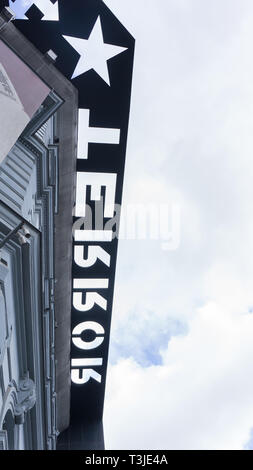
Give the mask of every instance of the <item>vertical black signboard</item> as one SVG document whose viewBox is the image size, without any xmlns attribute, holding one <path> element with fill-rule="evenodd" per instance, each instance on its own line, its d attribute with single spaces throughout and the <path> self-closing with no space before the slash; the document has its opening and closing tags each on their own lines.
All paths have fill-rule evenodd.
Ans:
<svg viewBox="0 0 253 470">
<path fill-rule="evenodd" d="M 79 91 L 79 133 L 77 167 L 77 195 L 74 221 L 73 264 L 73 291 L 71 369 L 71 427 L 61 448 L 95 448 L 96 439 L 98 448 L 102 445 L 102 430 L 94 424 L 102 422 L 114 284 L 118 240 L 115 236 L 115 205 L 121 205 L 126 149 L 130 103 L 134 49 L 134 39 L 103 2 L 102 0 L 44 0 L 50 8 L 54 6 L 54 16 L 49 16 L 48 9 L 42 12 L 41 2 L 35 1 L 25 13 L 27 19 L 15 19 L 14 24 L 43 54 L 51 50 L 56 56 L 55 65 L 74 85 Z M 15 7 L 21 0 L 9 3 L 11 8 Z M 87 434 L 87 423 L 91 423 Z"/>
</svg>

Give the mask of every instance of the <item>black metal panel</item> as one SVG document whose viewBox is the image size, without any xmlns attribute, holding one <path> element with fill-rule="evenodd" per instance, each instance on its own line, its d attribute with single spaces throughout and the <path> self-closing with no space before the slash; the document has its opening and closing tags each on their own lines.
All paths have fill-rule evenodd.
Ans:
<svg viewBox="0 0 253 470">
<path fill-rule="evenodd" d="M 71 424 L 69 428 L 59 436 L 57 444 L 57 450 L 104 450 L 104 439 L 103 426 L 102 421 L 91 421 L 81 420 Z"/>
<path fill-rule="evenodd" d="M 106 144 L 89 144 L 89 156 L 87 160 L 77 160 L 77 172 L 117 173 L 116 199 L 115 203 L 121 205 L 129 115 L 134 51 L 134 39 L 103 2 L 102 0 L 59 0 L 59 15 L 60 21 L 41 21 L 42 14 L 34 4 L 26 14 L 29 20 L 15 20 L 14 24 L 43 54 L 52 49 L 57 56 L 55 65 L 74 85 L 77 89 L 79 94 L 79 108 L 90 109 L 90 126 L 120 129 L 120 145 Z M 94 367 L 102 376 L 101 384 L 92 378 L 86 384 L 78 385 L 72 383 L 71 396 L 71 422 L 83 424 L 84 420 L 101 421 L 103 410 L 112 308 L 118 240 L 115 237 L 111 243 L 99 243 L 111 256 L 110 268 L 98 260 L 93 267 L 84 269 L 73 264 L 73 278 L 109 278 L 109 288 L 106 292 L 98 290 L 107 300 L 107 308 L 106 312 L 96 305 L 89 312 L 81 313 L 73 308 L 72 315 L 72 329 L 82 321 L 91 321 L 99 323 L 105 330 L 104 342 L 94 350 L 85 351 L 85 358 L 103 358 L 103 365 L 98 368 Z M 71 80 L 73 73 L 80 58 L 78 52 L 64 39 L 63 35 L 78 38 L 88 39 L 99 15 L 102 26 L 104 43 L 120 46 L 128 49 L 107 62 L 110 78 L 110 86 L 92 69 Z M 71 359 L 84 357 L 84 353 L 72 343 Z M 85 245 L 99 244 L 90 242 Z M 92 341 L 92 336 L 85 340 Z"/>
</svg>

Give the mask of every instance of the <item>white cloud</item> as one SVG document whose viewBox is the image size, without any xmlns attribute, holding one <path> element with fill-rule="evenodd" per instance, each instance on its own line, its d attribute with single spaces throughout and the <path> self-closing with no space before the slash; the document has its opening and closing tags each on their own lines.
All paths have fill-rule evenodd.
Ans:
<svg viewBox="0 0 253 470">
<path fill-rule="evenodd" d="M 253 405 L 252 394 L 253 386 L 252 363 L 253 345 L 252 341 L 253 329 L 253 318 L 252 314 L 234 315 L 215 304 L 210 303 L 198 311 L 190 323 L 189 333 L 183 337 L 179 336 L 172 339 L 163 355 L 163 365 L 141 368 L 131 359 L 119 361 L 116 366 L 110 367 L 107 384 L 107 395 L 105 417 L 105 432 L 107 448 L 120 449 L 240 449 L 247 443 L 253 420 Z"/>
<path fill-rule="evenodd" d="M 253 422 L 252 338 L 253 318 L 251 314 L 253 303 L 252 281 L 253 277 L 253 225 L 252 221 L 253 179 L 253 67 L 251 57 L 253 6 L 251 1 L 185 0 L 138 0 L 105 0 L 136 38 L 136 56 L 124 195 L 124 202 L 178 202 L 182 212 L 181 244 L 176 252 L 162 252 L 159 242 L 120 242 L 117 271 L 112 334 L 112 339 L 118 346 L 122 337 L 125 353 L 118 351 L 119 357 L 126 357 L 125 346 L 129 334 L 129 358 L 121 359 L 109 369 L 105 407 L 105 435 L 108 448 L 221 449 L 241 449 L 248 443 Z M 142 368 L 138 363 L 144 347 L 136 332 L 157 326 L 156 341 L 162 336 L 159 327 L 173 320 L 187 325 L 188 334 L 171 338 L 168 331 L 168 347 L 163 346 L 162 365 Z M 152 325 L 146 318 L 146 311 L 153 312 Z"/>
<path fill-rule="evenodd" d="M 186 325 L 173 318 L 169 318 L 160 314 L 158 323 L 157 313 L 150 310 L 137 309 L 131 313 L 128 312 L 124 319 L 122 318 L 117 327 L 114 327 L 113 336 L 111 343 L 110 356 L 111 363 L 117 363 L 122 358 L 132 358 L 143 367 L 162 363 L 162 348 L 166 348 L 169 340 L 172 336 L 185 334 L 187 330 Z"/>
</svg>

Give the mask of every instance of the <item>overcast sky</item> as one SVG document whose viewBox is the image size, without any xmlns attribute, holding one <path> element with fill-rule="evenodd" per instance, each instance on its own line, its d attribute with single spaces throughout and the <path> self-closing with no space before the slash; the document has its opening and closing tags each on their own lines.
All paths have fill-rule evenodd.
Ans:
<svg viewBox="0 0 253 470">
<path fill-rule="evenodd" d="M 241 449 L 253 447 L 253 258 L 253 66 L 252 55 L 253 33 L 253 2 L 248 0 L 105 0 L 107 4 L 136 39 L 136 49 L 133 90 L 124 193 L 124 205 L 137 202 L 174 205 L 180 207 L 181 219 L 180 244 L 175 251 L 163 251 L 159 241 L 120 241 L 113 318 L 110 363 L 108 374 L 104 424 L 107 449 Z"/>
<path fill-rule="evenodd" d="M 124 208 L 129 204 L 168 204 L 169 214 L 174 206 L 180 209 L 180 239 L 177 249 L 164 251 L 160 241 L 120 240 L 119 249 L 104 424 L 106 449 L 253 449 L 253 188 L 253 64 L 252 55 L 253 33 L 253 0 L 105 0 L 107 4 L 136 39 L 136 49 L 133 90 L 124 193 Z"/>
</svg>

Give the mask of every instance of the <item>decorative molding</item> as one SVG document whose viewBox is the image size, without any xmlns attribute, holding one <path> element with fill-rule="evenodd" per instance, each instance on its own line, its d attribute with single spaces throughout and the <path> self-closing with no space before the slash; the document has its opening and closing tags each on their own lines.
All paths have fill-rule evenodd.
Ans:
<svg viewBox="0 0 253 470">
<path fill-rule="evenodd" d="M 14 380 L 10 382 L 3 398 L 3 405 L 0 411 L 0 429 L 1 429 L 3 425 L 4 419 L 9 409 L 10 410 L 14 416 L 14 410 L 17 403 L 18 402 L 17 397 L 17 386 Z"/>
<path fill-rule="evenodd" d="M 32 380 L 27 377 L 22 379 L 21 380 L 19 384 L 17 395 L 17 399 L 18 401 L 14 409 L 14 415 L 17 417 L 24 415 L 27 412 L 33 408 L 36 402 L 36 391 L 35 384 Z"/>
<path fill-rule="evenodd" d="M 0 450 L 8 450 L 8 438 L 7 431 L 3 430 L 0 430 Z"/>
<path fill-rule="evenodd" d="M 0 332 L 0 366 L 2 366 L 5 354 L 6 348 L 7 328 L 8 323 L 7 322 L 6 301 L 5 299 L 4 288 L 3 280 L 1 274 L 1 268 L 0 271 L 0 323 L 1 327 Z"/>
</svg>

